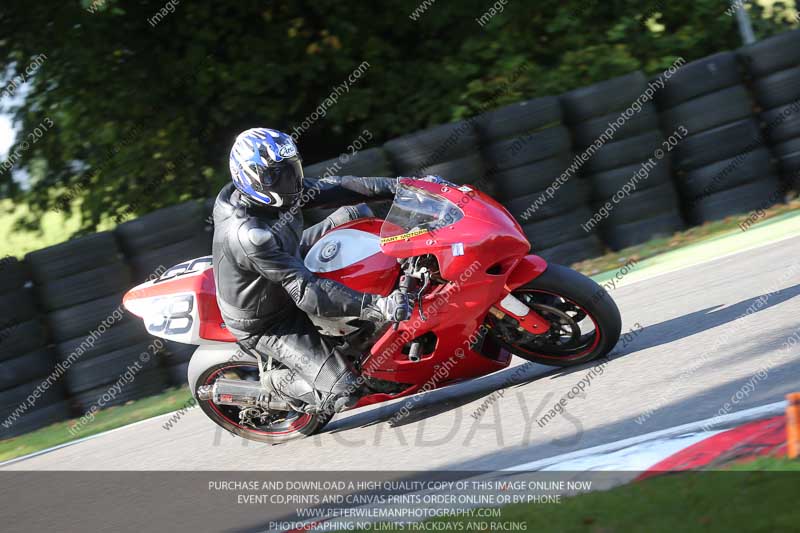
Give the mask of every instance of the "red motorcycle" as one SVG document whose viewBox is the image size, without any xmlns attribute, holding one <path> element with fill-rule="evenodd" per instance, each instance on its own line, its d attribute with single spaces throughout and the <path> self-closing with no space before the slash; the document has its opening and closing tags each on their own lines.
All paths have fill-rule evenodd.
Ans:
<svg viewBox="0 0 800 533">
<path fill-rule="evenodd" d="M 387 219 L 360 219 L 330 230 L 311 249 L 303 261 L 311 271 L 362 292 L 386 295 L 400 287 L 414 303 L 412 318 L 398 324 L 371 325 L 351 316 L 339 319 L 311 317 L 322 334 L 337 337 L 356 348 L 353 361 L 366 394 L 355 407 L 387 401 L 489 374 L 509 366 L 512 354 L 534 362 L 554 366 L 579 365 L 607 354 L 617 343 L 622 325 L 618 308 L 606 291 L 581 273 L 529 254 L 530 245 L 517 222 L 499 203 L 475 189 L 443 181 L 401 178 Z M 123 298 L 126 308 L 144 320 L 148 331 L 158 337 L 199 346 L 189 363 L 188 380 L 190 388 L 205 414 L 221 427 L 248 439 L 275 443 L 313 434 L 329 422 L 330 414 L 296 411 L 287 406 L 267 401 L 260 378 L 280 363 L 260 360 L 240 348 L 223 323 L 216 299 L 210 255 L 175 265 L 157 279 L 131 289 Z"/>
</svg>

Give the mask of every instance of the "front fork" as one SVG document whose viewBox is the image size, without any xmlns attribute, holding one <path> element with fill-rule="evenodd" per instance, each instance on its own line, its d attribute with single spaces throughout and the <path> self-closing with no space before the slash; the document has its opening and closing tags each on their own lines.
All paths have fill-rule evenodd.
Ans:
<svg viewBox="0 0 800 533">
<path fill-rule="evenodd" d="M 547 332 L 550 328 L 550 323 L 534 310 L 529 307 L 510 293 L 508 293 L 502 300 L 490 308 L 489 312 L 499 320 L 509 317 L 517 322 L 519 331 L 525 331 L 534 335 L 540 335 Z"/>
<path fill-rule="evenodd" d="M 550 323 L 539 314 L 515 297 L 511 292 L 515 289 L 530 282 L 544 272 L 547 268 L 547 262 L 542 258 L 535 255 L 527 255 L 514 266 L 506 282 L 506 288 L 508 292 L 505 297 L 488 311 L 499 319 L 510 317 L 518 323 L 520 331 L 526 331 L 534 335 L 540 335 L 550 330 Z"/>
</svg>

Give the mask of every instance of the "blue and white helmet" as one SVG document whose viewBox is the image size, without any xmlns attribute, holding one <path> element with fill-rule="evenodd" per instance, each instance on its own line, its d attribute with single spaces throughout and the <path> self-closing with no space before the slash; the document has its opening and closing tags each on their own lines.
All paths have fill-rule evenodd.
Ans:
<svg viewBox="0 0 800 533">
<path fill-rule="evenodd" d="M 254 128 L 245 131 L 238 135 L 231 150 L 230 159 L 230 170 L 233 182 L 240 192 L 259 204 L 277 207 L 294 205 L 299 199 L 302 187 L 303 173 L 300 155 L 291 136 L 276 130 L 264 128 Z"/>
</svg>

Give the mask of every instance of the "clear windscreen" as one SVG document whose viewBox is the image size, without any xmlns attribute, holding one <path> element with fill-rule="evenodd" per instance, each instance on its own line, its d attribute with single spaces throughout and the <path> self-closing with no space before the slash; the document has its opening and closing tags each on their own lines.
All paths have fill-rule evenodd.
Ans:
<svg viewBox="0 0 800 533">
<path fill-rule="evenodd" d="M 391 242 L 390 238 L 398 240 L 429 232 L 448 225 L 454 224 L 463 217 L 463 211 L 453 203 L 445 198 L 415 187 L 401 184 L 397 189 L 393 204 L 381 228 L 381 238 L 383 242 Z"/>
</svg>

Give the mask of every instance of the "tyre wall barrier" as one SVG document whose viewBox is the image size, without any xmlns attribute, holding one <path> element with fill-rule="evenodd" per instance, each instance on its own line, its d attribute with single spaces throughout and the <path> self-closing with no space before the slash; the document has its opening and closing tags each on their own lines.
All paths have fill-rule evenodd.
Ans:
<svg viewBox="0 0 800 533">
<path fill-rule="evenodd" d="M 118 243 L 115 232 L 101 232 L 30 253 L 26 258 L 32 272 L 33 286 L 51 341 L 56 364 L 54 375 L 67 393 L 73 413 L 82 414 L 97 404 L 103 407 L 119 404 L 130 399 L 148 395 L 152 389 L 166 386 L 165 373 L 160 369 L 158 356 L 162 344 L 149 337 L 140 321 L 130 316 L 121 305 L 121 297 L 135 282 L 135 276 Z M 106 395 L 110 387 L 126 374 L 132 379 L 117 395 Z"/>
<path fill-rule="evenodd" d="M 115 230 L 121 248 L 132 267 L 136 283 L 140 283 L 161 269 L 167 269 L 183 261 L 211 254 L 212 223 L 211 216 L 213 205 L 213 198 L 203 202 L 193 200 L 158 210 L 119 225 Z M 161 341 L 163 348 L 160 360 L 164 368 L 164 374 L 172 385 L 182 385 L 186 383 L 186 366 L 195 348 L 184 344 L 168 341 Z"/>
<path fill-rule="evenodd" d="M 303 167 L 305 176 L 320 178 L 337 175 L 369 176 L 378 177 L 391 177 L 396 175 L 396 171 L 393 167 L 385 150 L 381 148 L 373 148 L 342 154 L 338 157 Z M 337 208 L 335 207 L 315 207 L 302 210 L 306 226 L 320 222 Z M 367 203 L 377 216 L 385 217 L 388 212 L 390 201 L 382 200 Z M 315 191 L 310 191 L 309 196 L 313 195 Z"/>
<path fill-rule="evenodd" d="M 579 174 L 589 187 L 591 198 L 591 213 L 580 221 L 584 229 L 598 227 L 604 243 L 613 249 L 619 249 L 644 242 L 658 236 L 669 235 L 683 228 L 678 199 L 671 176 L 670 157 L 659 123 L 659 118 L 654 104 L 644 97 L 648 88 L 647 80 L 642 72 L 633 73 L 569 92 L 562 96 L 562 102 L 572 130 L 576 152 L 587 156 L 575 162 L 583 162 Z"/>
<path fill-rule="evenodd" d="M 760 130 L 751 96 L 745 85 L 737 55 L 732 52 L 724 52 L 684 65 L 671 79 L 664 79 L 665 87 L 658 95 L 662 126 L 665 132 L 682 127 L 689 133 L 674 149 L 675 179 L 681 194 L 684 214 L 691 224 L 699 224 L 758 208 L 769 198 L 773 197 L 779 186 L 773 161 Z"/>
<path fill-rule="evenodd" d="M 484 161 L 479 152 L 478 136 L 474 125 L 470 120 L 436 126 L 388 141 L 383 145 L 394 168 L 401 175 L 408 176 L 434 174 L 459 184 L 473 183 L 479 186 L 484 180 Z"/>
<path fill-rule="evenodd" d="M 509 105 L 477 116 L 475 122 L 487 168 L 486 177 L 499 200 L 518 221 L 536 252 L 550 261 L 567 264 L 597 255 L 602 252 L 602 246 L 594 230 L 585 233 L 579 224 L 589 216 L 589 192 L 586 184 L 576 177 L 563 183 L 557 182 L 574 158 L 569 130 L 564 126 L 561 104 L 557 97 L 546 97 Z"/>
<path fill-rule="evenodd" d="M 800 29 L 778 35 L 738 50 L 739 56 L 742 60 L 757 103 L 760 121 L 768 144 L 774 155 L 785 186 L 800 190 Z"/>
<path fill-rule="evenodd" d="M 0 428 L 0 439 L 12 437 L 69 417 L 70 413 L 63 389 L 59 384 L 54 384 L 36 398 L 32 396 L 44 378 L 53 372 L 56 359 L 53 348 L 49 344 L 42 314 L 37 306 L 28 262 L 8 257 L 0 260 L 0 412 L 2 416 Z M 35 400 L 32 404 L 27 406 L 29 399 Z M 16 418 L 12 418 L 16 411 Z"/>
</svg>

